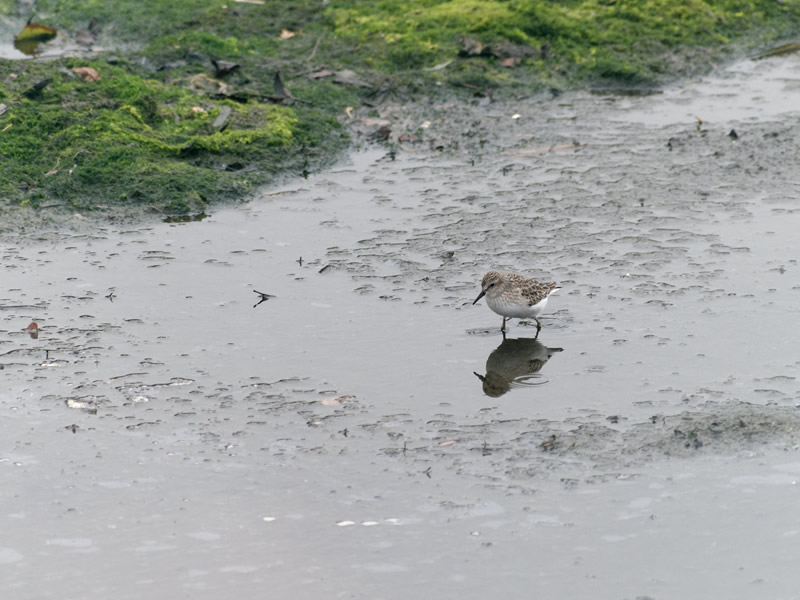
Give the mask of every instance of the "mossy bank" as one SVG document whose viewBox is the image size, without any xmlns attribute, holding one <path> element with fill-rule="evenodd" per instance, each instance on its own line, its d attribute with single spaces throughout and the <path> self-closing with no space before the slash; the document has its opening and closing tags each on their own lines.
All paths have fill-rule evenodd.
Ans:
<svg viewBox="0 0 800 600">
<path fill-rule="evenodd" d="M 486 1 L 472 0 L 231 1 L 186 0 L 174 1 L 41 0 L 34 5 L 0 0 L 7 42 L 30 20 L 59 30 L 55 56 L 0 58 L 0 196 L 3 206 L 60 207 L 83 212 L 143 208 L 165 214 L 202 214 L 209 203 L 246 199 L 255 187 L 287 174 L 306 174 L 340 155 L 348 140 L 341 123 L 350 109 L 394 99 L 520 95 L 585 86 L 655 86 L 675 76 L 705 71 L 714 62 L 788 39 L 800 24 L 800 0 L 717 1 L 529 0 Z"/>
</svg>

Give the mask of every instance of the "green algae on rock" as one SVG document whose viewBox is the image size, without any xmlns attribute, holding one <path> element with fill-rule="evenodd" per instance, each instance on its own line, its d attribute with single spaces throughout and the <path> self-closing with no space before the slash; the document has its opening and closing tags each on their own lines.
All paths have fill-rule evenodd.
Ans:
<svg viewBox="0 0 800 600">
<path fill-rule="evenodd" d="M 265 1 L 261 4 L 231 1 L 187 0 L 176 2 L 105 0 L 37 0 L 35 21 L 59 30 L 59 39 L 82 40 L 83 47 L 112 48 L 86 59 L 63 57 L 53 60 L 0 61 L 0 102 L 6 106 L 0 117 L 0 193 L 7 204 L 77 207 L 84 211 L 105 206 L 148 206 L 163 212 L 198 212 L 210 202 L 241 198 L 286 172 L 299 173 L 336 157 L 348 142 L 339 121 L 348 107 L 379 104 L 387 99 L 456 96 L 467 99 L 477 92 L 526 95 L 551 88 L 571 88 L 589 85 L 656 86 L 671 77 L 702 72 L 715 61 L 792 35 L 800 24 L 800 0 L 694 0 L 678 3 L 667 0 L 361 0 L 325 3 L 319 0 Z M 20 30 L 31 14 L 17 12 L 28 4 L 0 0 L 0 12 Z M 295 98 L 276 94 L 273 80 L 279 70 Z M 83 81 L 71 69 L 87 66 L 100 73 L 99 81 Z M 220 62 L 237 65 L 234 70 L 216 69 Z"/>
<path fill-rule="evenodd" d="M 67 59 L 46 63 L 26 62 L 2 63 L 0 94 L 9 107 L 0 124 L 0 152 L 4 156 L 0 192 L 5 200 L 36 206 L 57 199 L 87 211 L 91 206 L 147 202 L 170 212 L 183 207 L 195 211 L 208 202 L 240 198 L 298 160 L 298 147 L 310 144 L 294 108 L 249 101 L 241 103 L 221 97 L 213 99 L 177 82 L 171 86 L 130 73 L 128 69 L 98 60 Z M 90 66 L 101 75 L 98 81 L 85 81 L 71 72 L 72 68 Z M 24 91 L 49 78 L 48 82 L 33 99 L 25 96 Z M 323 131 L 335 129 L 334 121 L 317 116 L 315 121 Z M 215 128 L 215 121 L 223 109 L 228 114 L 223 124 Z"/>
</svg>

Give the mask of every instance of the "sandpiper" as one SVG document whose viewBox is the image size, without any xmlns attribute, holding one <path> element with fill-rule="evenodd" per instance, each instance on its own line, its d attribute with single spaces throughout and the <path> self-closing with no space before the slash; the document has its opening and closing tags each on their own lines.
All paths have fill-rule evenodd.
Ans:
<svg viewBox="0 0 800 600">
<path fill-rule="evenodd" d="M 555 282 L 545 283 L 521 275 L 494 271 L 489 271 L 484 275 L 481 285 L 482 290 L 473 303 L 474 306 L 485 295 L 489 309 L 504 317 L 500 331 L 505 332 L 506 320 L 510 318 L 533 318 L 537 324 L 537 337 L 541 327 L 541 323 L 537 317 L 544 309 L 551 294 L 560 288 Z"/>
</svg>

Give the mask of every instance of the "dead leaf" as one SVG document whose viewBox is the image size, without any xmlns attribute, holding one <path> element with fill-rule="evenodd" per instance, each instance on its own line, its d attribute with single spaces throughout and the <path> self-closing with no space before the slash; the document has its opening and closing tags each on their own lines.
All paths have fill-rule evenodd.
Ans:
<svg viewBox="0 0 800 600">
<path fill-rule="evenodd" d="M 517 57 L 510 57 L 504 58 L 501 62 L 502 67 L 515 67 L 521 63 L 521 58 Z"/>
<path fill-rule="evenodd" d="M 443 446 L 442 447 L 454 445 L 457 442 L 454 440 L 449 440 L 439 443 L 439 446 Z"/>
<path fill-rule="evenodd" d="M 378 118 L 367 117 L 363 119 L 362 118 L 361 123 L 366 126 L 375 128 L 382 127 L 388 127 L 392 124 L 391 120 Z"/>
<path fill-rule="evenodd" d="M 541 56 L 541 50 L 528 45 L 515 44 L 507 41 L 500 41 L 492 44 L 489 50 L 489 54 L 499 59 L 514 58 L 521 59 L 531 57 L 537 57 Z"/>
<path fill-rule="evenodd" d="M 355 72 L 351 70 L 343 70 L 335 72 L 335 83 L 358 86 L 359 87 L 372 88 L 372 85 L 359 78 Z"/>
<path fill-rule="evenodd" d="M 479 41 L 465 36 L 462 40 L 462 47 L 459 53 L 460 56 L 465 57 L 479 56 L 488 53 L 488 48 Z"/>
<path fill-rule="evenodd" d="M 280 72 L 276 72 L 273 79 L 274 90 L 277 97 L 284 98 L 294 99 L 294 97 L 288 89 L 282 79 Z"/>
<path fill-rule="evenodd" d="M 279 35 L 280 39 L 288 39 L 293 38 L 296 34 L 296 32 L 293 32 L 286 29 L 282 29 Z"/>
<path fill-rule="evenodd" d="M 354 108 L 351 106 L 349 106 L 345 108 L 345 112 L 349 118 L 353 119 L 353 114 Z"/>
<path fill-rule="evenodd" d="M 228 95 L 228 85 L 222 82 L 212 78 L 207 75 L 201 73 L 193 76 L 189 79 L 190 87 L 196 90 L 205 92 L 211 94 L 215 94 Z"/>
<path fill-rule="evenodd" d="M 29 23 L 14 39 L 14 46 L 20 51 L 27 55 L 31 56 L 35 55 L 39 45 L 48 42 L 57 37 L 57 30 L 37 23 Z"/>
<path fill-rule="evenodd" d="M 13 125 L 13 123 L 10 123 L 4 127 L 0 132 L 4 132 L 11 128 Z"/>
<path fill-rule="evenodd" d="M 240 65 L 237 63 L 221 60 L 211 59 L 211 61 L 214 66 L 216 70 L 215 77 L 222 77 L 227 75 L 239 68 Z"/>
<path fill-rule="evenodd" d="M 445 62 L 437 64 L 432 67 L 428 68 L 424 68 L 423 70 L 430 71 L 439 71 L 444 69 L 448 66 L 453 62 L 453 59 L 452 59 Z"/>
<path fill-rule="evenodd" d="M 78 75 L 82 80 L 89 82 L 94 82 L 100 80 L 100 75 L 94 68 L 90 67 L 78 67 L 71 70 Z"/>
<path fill-rule="evenodd" d="M 310 78 L 315 79 L 327 77 L 334 75 L 335 71 L 328 69 L 324 69 L 319 71 L 318 71 L 309 75 Z"/>
<path fill-rule="evenodd" d="M 53 169 L 45 174 L 45 177 L 48 177 L 54 175 L 58 173 L 58 169 Z"/>
<path fill-rule="evenodd" d="M 240 3 L 245 3 L 255 5 L 264 5 L 264 0 L 234 0 L 235 2 Z"/>
<path fill-rule="evenodd" d="M 24 331 L 29 334 L 32 339 L 38 339 L 39 331 L 38 324 L 33 320 Z"/>
</svg>

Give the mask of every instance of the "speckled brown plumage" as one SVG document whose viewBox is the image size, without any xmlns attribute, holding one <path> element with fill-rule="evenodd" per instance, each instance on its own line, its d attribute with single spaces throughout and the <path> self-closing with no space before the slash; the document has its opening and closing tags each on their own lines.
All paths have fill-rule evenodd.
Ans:
<svg viewBox="0 0 800 600">
<path fill-rule="evenodd" d="M 505 331 L 506 320 L 510 318 L 533 318 L 537 324 L 537 336 L 542 324 L 537 317 L 543 311 L 551 294 L 561 288 L 554 282 L 542 282 L 516 274 L 493 271 L 489 271 L 483 276 L 480 293 L 473 303 L 477 303 L 482 297 L 486 296 L 487 304 L 492 311 L 503 316 L 501 331 Z"/>
</svg>

